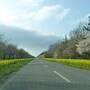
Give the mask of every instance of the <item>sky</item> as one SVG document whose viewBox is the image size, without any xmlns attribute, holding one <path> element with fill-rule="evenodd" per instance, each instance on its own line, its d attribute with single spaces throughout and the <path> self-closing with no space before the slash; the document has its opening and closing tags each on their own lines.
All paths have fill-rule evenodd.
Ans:
<svg viewBox="0 0 90 90">
<path fill-rule="evenodd" d="M 29 52 L 33 55 L 37 55 L 43 51 L 47 50 L 50 45 L 61 39 L 64 35 L 68 35 L 71 30 L 84 18 L 89 15 L 90 15 L 90 0 L 0 0 L 0 33 L 4 34 L 5 38 L 10 42 L 16 44 L 18 47 L 23 48 Z"/>
</svg>

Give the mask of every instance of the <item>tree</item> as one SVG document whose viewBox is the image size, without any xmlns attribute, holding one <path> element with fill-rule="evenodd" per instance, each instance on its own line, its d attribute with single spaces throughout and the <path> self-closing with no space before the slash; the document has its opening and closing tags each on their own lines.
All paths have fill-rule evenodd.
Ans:
<svg viewBox="0 0 90 90">
<path fill-rule="evenodd" d="M 82 40 L 78 43 L 77 48 L 78 54 L 79 52 L 82 56 L 82 57 L 86 58 L 84 57 L 89 58 L 90 58 L 90 54 L 89 56 L 90 52 L 90 16 L 88 16 L 88 23 L 84 25 L 84 30 L 87 31 L 86 37 L 87 38 Z"/>
<path fill-rule="evenodd" d="M 9 45 L 3 38 L 1 34 L 0 37 L 0 59 L 10 59 L 23 58 L 29 58 L 34 56 L 31 55 L 23 49 L 22 48 L 20 49 L 16 48 L 18 47 L 14 45 L 9 43 Z"/>
<path fill-rule="evenodd" d="M 90 31 L 90 16 L 88 16 L 88 22 L 85 26 L 84 24 L 84 29 L 88 31 Z"/>
<path fill-rule="evenodd" d="M 46 56 L 48 56 L 51 57 L 49 56 L 60 58 L 80 58 L 80 55 L 77 50 L 77 44 L 84 39 L 86 39 L 86 36 L 87 32 L 84 27 L 84 24 L 82 23 L 80 23 L 79 26 L 71 31 L 69 37 L 68 35 L 68 39 L 66 35 L 65 35 L 64 39 L 50 46 L 48 52 L 47 53 L 48 55 Z"/>
</svg>

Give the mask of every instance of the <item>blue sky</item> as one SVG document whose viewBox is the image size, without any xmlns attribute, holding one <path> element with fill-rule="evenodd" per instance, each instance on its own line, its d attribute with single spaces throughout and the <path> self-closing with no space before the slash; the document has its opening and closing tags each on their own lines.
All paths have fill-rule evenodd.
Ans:
<svg viewBox="0 0 90 90">
<path fill-rule="evenodd" d="M 18 45 L 20 47 L 22 47 L 34 55 L 38 55 L 41 52 L 47 49 L 49 45 L 55 42 L 65 35 L 66 34 L 67 34 L 84 18 L 88 15 L 90 15 L 90 0 L 0 0 L 0 32 L 4 34 L 7 39 L 11 42 Z"/>
</svg>

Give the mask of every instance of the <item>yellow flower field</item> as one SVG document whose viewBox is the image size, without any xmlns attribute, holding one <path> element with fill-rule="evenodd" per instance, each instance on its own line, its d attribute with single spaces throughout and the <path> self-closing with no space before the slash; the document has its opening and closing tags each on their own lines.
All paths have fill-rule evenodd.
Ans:
<svg viewBox="0 0 90 90">
<path fill-rule="evenodd" d="M 90 69 L 90 60 L 78 59 L 59 59 L 51 58 L 47 58 L 48 61 L 51 61 L 60 63 L 68 65 L 79 68 L 84 69 Z"/>
<path fill-rule="evenodd" d="M 10 64 L 18 62 L 26 61 L 26 59 L 16 59 L 14 60 L 0 60 L 0 64 Z"/>
<path fill-rule="evenodd" d="M 19 68 L 28 63 L 33 59 L 31 58 L 27 58 L 29 59 L 21 59 L 7 60 L 0 60 L 0 84 L 2 84 L 5 80 L 6 79 L 10 76 L 9 75 L 18 70 Z"/>
</svg>

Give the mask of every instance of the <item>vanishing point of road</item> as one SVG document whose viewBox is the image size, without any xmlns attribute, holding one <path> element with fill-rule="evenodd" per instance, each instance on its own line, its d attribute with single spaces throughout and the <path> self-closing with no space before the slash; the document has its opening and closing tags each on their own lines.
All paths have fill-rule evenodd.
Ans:
<svg viewBox="0 0 90 90">
<path fill-rule="evenodd" d="M 1 90 L 90 90 L 90 71 L 86 70 L 83 70 L 75 68 L 60 64 L 54 62 L 50 62 L 37 58 L 22 68 L 8 79 L 4 85 L 3 84 L 1 88 L 0 89 Z"/>
</svg>

